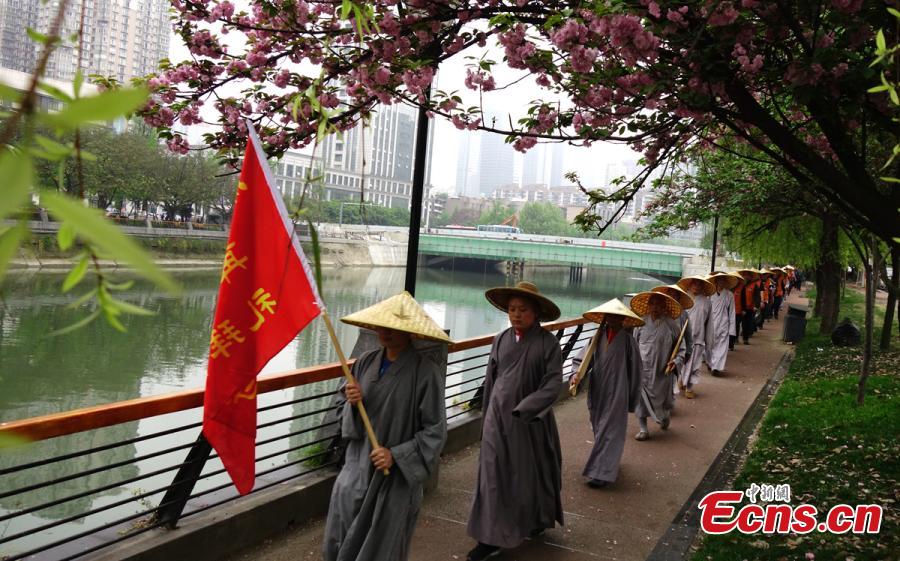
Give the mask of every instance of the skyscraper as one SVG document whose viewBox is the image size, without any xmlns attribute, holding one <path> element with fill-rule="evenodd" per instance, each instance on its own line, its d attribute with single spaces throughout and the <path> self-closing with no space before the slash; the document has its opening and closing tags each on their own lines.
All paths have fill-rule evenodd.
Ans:
<svg viewBox="0 0 900 561">
<path fill-rule="evenodd" d="M 133 77 L 145 75 L 156 70 L 159 60 L 168 56 L 170 31 L 168 14 L 169 0 L 84 0 L 70 3 L 67 7 L 60 35 L 68 40 L 55 49 L 48 62 L 45 78 L 71 82 L 80 63 L 84 75 L 97 74 L 112 77 L 124 83 Z M 42 33 L 47 33 L 59 6 L 59 0 L 43 3 L 39 0 L 0 0 L 0 64 L 3 68 L 28 73 L 34 71 L 42 45 L 26 37 L 26 29 L 30 28 Z M 83 10 L 84 31 L 80 54 L 78 44 L 67 39 L 78 32 Z"/>
</svg>

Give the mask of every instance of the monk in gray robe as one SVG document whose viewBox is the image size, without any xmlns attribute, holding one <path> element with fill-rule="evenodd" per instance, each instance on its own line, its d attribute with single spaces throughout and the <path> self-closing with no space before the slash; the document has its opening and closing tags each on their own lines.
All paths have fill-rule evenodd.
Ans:
<svg viewBox="0 0 900 561">
<path fill-rule="evenodd" d="M 706 360 L 713 376 L 717 376 L 725 369 L 730 337 L 736 333 L 734 318 L 735 314 L 734 293 L 727 287 L 731 282 L 726 274 L 711 276 L 710 281 L 716 285 L 716 292 L 710 296 L 710 309 L 705 336 L 706 340 Z"/>
<path fill-rule="evenodd" d="M 423 497 L 423 486 L 435 469 L 447 436 L 444 396 L 444 378 L 437 365 L 417 352 L 411 344 L 409 333 L 399 330 L 375 327 L 383 348 L 363 354 L 352 367 L 357 383 L 344 385 L 346 399 L 339 419 L 342 438 L 347 441 L 345 462 L 332 491 L 323 544 L 324 561 L 405 561 L 409 555 L 409 546 Z M 355 404 L 362 399 L 381 447 L 373 450 Z"/>
<path fill-rule="evenodd" d="M 491 289 L 485 294 L 493 305 L 507 312 L 512 326 L 498 334 L 494 339 L 485 376 L 482 407 L 483 421 L 479 466 L 467 532 L 479 543 L 467 555 L 468 561 L 480 561 L 497 555 L 501 548 L 516 548 L 528 535 L 536 535 L 564 521 L 561 500 L 561 449 L 553 408 L 562 388 L 562 364 L 560 347 L 556 337 L 541 327 L 539 320 L 549 321 L 559 317 L 559 310 L 552 302 L 540 295 L 533 284 L 521 281 L 516 288 Z"/>
<path fill-rule="evenodd" d="M 630 332 L 630 328 L 625 328 L 626 316 L 614 314 L 610 312 L 603 312 L 602 323 L 596 336 L 597 340 L 588 376 L 588 389 L 587 402 L 594 438 L 592 450 L 582 473 L 588 479 L 588 485 L 593 488 L 601 488 L 616 481 L 624 448 L 628 413 L 634 412 L 639 396 L 641 373 L 641 360 L 637 345 Z M 573 370 L 578 371 L 588 349 L 585 345 L 573 360 Z M 632 325 L 639 325 L 642 321 L 631 313 L 627 318 Z M 631 311 L 620 304 L 626 313 Z M 594 310 L 602 310 L 602 306 Z M 584 317 L 589 317 L 590 311 Z"/>
<path fill-rule="evenodd" d="M 641 429 L 635 436 L 636 440 L 643 441 L 649 439 L 649 430 L 647 426 L 647 418 L 652 416 L 658 419 L 663 429 L 669 429 L 670 415 L 674 400 L 673 388 L 674 380 L 674 370 L 683 365 L 685 353 L 684 340 L 678 341 L 680 333 L 676 320 L 681 315 L 681 307 L 675 300 L 659 293 L 640 293 L 632 299 L 632 309 L 639 313 L 638 309 L 648 311 L 642 318 L 646 325 L 634 329 L 634 337 L 640 350 L 642 369 L 642 391 L 644 395 L 637 405 L 635 412 Z M 673 361 L 669 359 L 677 342 L 679 347 Z"/>
<path fill-rule="evenodd" d="M 683 391 L 685 397 L 692 400 L 695 396 L 694 386 L 700 381 L 700 371 L 706 355 L 706 336 L 710 307 L 709 298 L 706 293 L 712 292 L 713 288 L 707 280 L 694 277 L 685 277 L 677 283 L 693 297 L 694 304 L 688 311 L 690 338 L 691 348 L 687 349 L 684 367 L 680 369 L 678 381 L 678 389 Z"/>
<path fill-rule="evenodd" d="M 685 329 L 684 326 L 689 323 L 689 311 L 694 306 L 694 301 L 693 297 L 677 285 L 665 285 L 652 288 L 650 292 L 659 292 L 667 295 L 678 301 L 682 308 L 682 313 L 676 321 L 680 334 L 684 329 L 684 341 L 686 352 L 683 364 L 674 370 L 675 382 L 673 392 L 676 396 L 682 391 L 683 387 L 680 380 L 685 376 L 685 372 L 691 361 L 691 355 L 693 351 L 693 341 L 690 327 Z"/>
</svg>

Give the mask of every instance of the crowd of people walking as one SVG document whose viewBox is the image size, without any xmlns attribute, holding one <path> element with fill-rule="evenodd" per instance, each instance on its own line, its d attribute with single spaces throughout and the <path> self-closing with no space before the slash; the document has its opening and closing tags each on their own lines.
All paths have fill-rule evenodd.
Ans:
<svg viewBox="0 0 900 561">
<path fill-rule="evenodd" d="M 677 395 L 691 400 L 701 396 L 697 389 L 706 372 L 717 377 L 727 368 L 728 354 L 741 339 L 746 345 L 769 318 L 777 318 L 784 298 L 800 283 L 798 273 L 790 266 L 691 276 L 634 295 L 627 306 L 616 298 L 583 313 L 584 319 L 599 325 L 589 342 L 573 358 L 568 390 L 573 395 L 584 388 L 594 441 L 583 472 L 587 486 L 599 489 L 616 482 L 625 445 L 628 415 L 635 413 L 639 426 L 635 441 L 651 440 L 650 419 L 668 431 Z M 342 386 L 341 436 L 348 444 L 344 463 L 332 493 L 323 548 L 326 561 L 405 561 L 427 480 L 434 471 L 447 436 L 442 377 L 438 366 L 414 351 L 412 339 L 450 340 L 411 296 L 404 293 L 345 318 L 344 322 L 375 330 L 382 347 L 359 357 L 352 368 L 356 381 Z M 553 407 L 564 387 L 563 357 L 558 340 L 540 324 L 560 317 L 560 309 L 531 282 L 519 282 L 516 286 L 492 288 L 485 293 L 488 302 L 508 315 L 510 326 L 494 337 L 480 397 L 482 436 L 473 501 L 466 530 L 476 543 L 466 556 L 467 561 L 486 560 L 564 522 L 562 504 L 562 452 Z M 380 445 L 371 445 L 355 405 L 361 401 L 369 411 Z"/>
</svg>

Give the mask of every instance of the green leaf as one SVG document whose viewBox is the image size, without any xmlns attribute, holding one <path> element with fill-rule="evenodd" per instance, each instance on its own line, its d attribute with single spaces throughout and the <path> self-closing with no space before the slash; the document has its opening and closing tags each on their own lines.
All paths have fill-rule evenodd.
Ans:
<svg viewBox="0 0 900 561">
<path fill-rule="evenodd" d="M 5 84 L 0 83 L 0 99 L 4 99 L 16 102 L 20 100 L 23 96 L 22 92 Z"/>
<path fill-rule="evenodd" d="M 52 337 L 66 334 L 72 332 L 85 326 L 92 322 L 99 317 L 101 310 L 97 309 L 89 315 L 74 323 L 59 330 L 54 331 L 48 334 Z"/>
<path fill-rule="evenodd" d="M 79 283 L 84 277 L 90 262 L 90 255 L 85 251 L 81 259 L 69 273 L 64 281 L 62 288 L 63 293 L 67 292 Z"/>
<path fill-rule="evenodd" d="M 879 30 L 876 35 L 876 45 L 879 51 L 882 51 L 886 50 L 886 41 L 883 32 L 883 30 Z"/>
<path fill-rule="evenodd" d="M 868 93 L 876 93 L 880 92 L 887 91 L 890 89 L 890 85 L 878 85 L 880 86 L 875 86 L 867 90 Z"/>
<path fill-rule="evenodd" d="M 0 434 L 0 449 L 9 448 L 26 444 L 30 442 L 29 438 L 10 433 L 4 432 Z"/>
<path fill-rule="evenodd" d="M 57 232 L 57 242 L 60 249 L 65 251 L 72 247 L 76 236 L 76 228 L 70 223 L 64 221 Z"/>
<path fill-rule="evenodd" d="M 8 228 L 0 234 L 0 278 L 4 277 L 10 261 L 14 256 L 22 241 L 29 233 L 27 225 L 20 223 L 15 226 Z"/>
<path fill-rule="evenodd" d="M 26 201 L 32 184 L 34 171 L 30 154 L 10 149 L 0 153 L 0 179 L 2 179 L 2 187 L 0 187 L 0 218 L 4 218 L 18 211 Z"/>
<path fill-rule="evenodd" d="M 351 0 L 342 0 L 341 11 L 341 19 L 343 20 L 347 19 L 353 4 Z"/>
<path fill-rule="evenodd" d="M 900 18 L 900 11 L 890 7 L 888 7 L 887 10 L 890 14 L 894 15 L 896 18 Z"/>
<path fill-rule="evenodd" d="M 78 69 L 75 75 L 73 82 L 73 92 L 75 97 L 78 98 L 80 94 L 81 87 L 84 81 L 84 75 L 80 69 Z"/>
<path fill-rule="evenodd" d="M 98 290 L 94 288 L 66 306 L 67 309 L 76 309 L 91 299 L 97 294 Z"/>
<path fill-rule="evenodd" d="M 66 157 L 73 153 L 74 153 L 74 147 L 65 145 L 48 138 L 41 135 L 35 135 L 34 139 L 46 152 L 53 156 L 62 157 Z"/>
<path fill-rule="evenodd" d="M 308 225 L 311 239 L 313 254 L 313 260 L 315 281 L 320 295 L 322 292 L 322 283 L 321 260 L 321 249 L 317 231 L 312 221 L 308 219 Z"/>
<path fill-rule="evenodd" d="M 107 306 L 102 308 L 104 317 L 109 325 L 115 329 L 121 332 L 127 332 L 127 330 L 123 324 L 119 321 L 118 316 L 120 312 L 117 309 Z"/>
<path fill-rule="evenodd" d="M 58 113 L 42 114 L 42 119 L 56 126 L 72 129 L 89 122 L 108 121 L 133 112 L 144 104 L 148 96 L 148 91 L 143 88 L 131 88 L 106 91 L 94 96 L 80 98 L 70 103 Z"/>
<path fill-rule="evenodd" d="M 885 177 L 880 177 L 881 180 L 887 182 L 896 183 L 900 183 L 900 178 L 891 177 L 887 176 L 883 176 Z"/>
<path fill-rule="evenodd" d="M 109 289 L 122 291 L 130 289 L 134 284 L 134 280 L 130 280 L 120 283 L 114 283 L 107 281 L 106 285 Z"/>
<path fill-rule="evenodd" d="M 109 301 L 108 306 L 127 314 L 147 316 L 151 316 L 156 315 L 156 312 L 132 304 L 127 302 L 110 298 Z"/>
<path fill-rule="evenodd" d="M 131 239 L 125 236 L 119 228 L 105 219 L 99 211 L 88 208 L 79 202 L 67 196 L 53 192 L 46 192 L 41 195 L 42 202 L 60 220 L 72 223 L 81 237 L 112 257 L 128 264 L 136 269 L 138 273 L 171 293 L 176 293 L 181 290 L 176 283 L 152 261 L 151 257 Z"/>
<path fill-rule="evenodd" d="M 41 90 L 47 93 L 52 97 L 58 100 L 65 102 L 70 102 L 74 99 L 65 92 L 59 88 L 44 82 L 40 82 L 37 86 L 39 90 Z"/>
<path fill-rule="evenodd" d="M 38 32 L 31 28 L 26 28 L 26 32 L 27 36 L 36 42 L 42 44 L 47 44 L 50 40 L 49 36 Z"/>
</svg>

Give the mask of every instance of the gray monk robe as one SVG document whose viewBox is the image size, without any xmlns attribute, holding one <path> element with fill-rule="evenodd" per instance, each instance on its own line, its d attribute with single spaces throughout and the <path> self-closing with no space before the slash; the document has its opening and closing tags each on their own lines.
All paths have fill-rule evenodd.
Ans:
<svg viewBox="0 0 900 561">
<path fill-rule="evenodd" d="M 683 386 L 691 386 L 698 383 L 700 379 L 700 370 L 705 357 L 707 327 L 710 310 L 710 298 L 702 294 L 693 295 L 694 305 L 687 312 L 690 321 L 688 326 L 691 336 L 692 349 L 689 359 L 680 370 L 680 378 Z"/>
<path fill-rule="evenodd" d="M 553 528 L 556 522 L 563 523 L 561 500 L 561 449 L 553 409 L 562 387 L 562 363 L 558 340 L 536 323 L 517 343 L 513 327 L 501 332 L 494 339 L 484 382 L 482 439 L 474 500 L 467 527 L 468 534 L 479 542 L 506 548 L 517 547 L 534 529 Z"/>
<path fill-rule="evenodd" d="M 589 478 L 612 483 L 616 481 L 624 448 L 628 413 L 633 412 L 640 398 L 641 360 L 637 345 L 628 330 L 620 330 L 609 343 L 606 329 L 599 332 L 600 338 L 594 352 L 589 381 L 587 400 L 594 437 L 593 447 L 582 474 Z M 577 371 L 587 351 L 586 345 L 573 360 L 573 370 Z"/>
<path fill-rule="evenodd" d="M 677 321 L 665 316 L 655 321 L 648 315 L 642 318 L 645 322 L 644 326 L 635 328 L 634 336 L 640 350 L 642 370 L 642 386 L 646 389 L 655 413 L 661 416 L 665 410 L 671 410 L 674 403 L 673 386 L 675 373 L 665 375 L 665 369 L 680 332 Z M 682 339 L 675 361 L 676 369 L 683 367 L 685 354 L 685 343 Z M 638 417 L 651 417 L 650 413 L 644 405 L 643 400 L 639 400 L 635 412 Z"/>
<path fill-rule="evenodd" d="M 394 462 L 387 477 L 375 469 L 370 459 L 371 446 L 356 407 L 346 402 L 340 417 L 342 438 L 348 441 L 344 465 L 336 480 L 331 497 L 323 545 L 323 556 L 326 561 L 402 561 L 408 559 L 409 545 L 423 496 L 423 485 L 434 470 L 447 436 L 444 397 L 444 383 L 437 364 L 419 355 L 410 345 L 378 380 L 384 350 L 371 351 L 361 356 L 352 367 L 360 385 L 364 403 L 380 445 L 390 449 Z"/>
<path fill-rule="evenodd" d="M 706 336 L 706 360 L 710 369 L 719 371 L 724 370 L 729 349 L 729 337 L 736 334 L 734 296 L 732 290 L 723 289 L 709 297 L 710 303 L 710 309 L 705 336 Z"/>
</svg>

